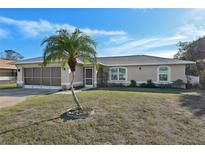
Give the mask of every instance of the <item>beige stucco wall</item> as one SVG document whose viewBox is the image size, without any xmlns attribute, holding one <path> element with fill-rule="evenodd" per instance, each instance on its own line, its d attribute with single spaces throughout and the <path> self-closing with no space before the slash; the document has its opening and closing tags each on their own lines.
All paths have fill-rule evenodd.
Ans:
<svg viewBox="0 0 205 154">
<path fill-rule="evenodd" d="M 74 82 L 82 82 L 83 80 L 83 65 L 79 65 L 79 63 L 76 67 L 75 76 Z M 72 75 L 70 71 L 69 76 L 70 74 L 70 81 L 69 79 L 70 83 L 72 79 Z"/>
<path fill-rule="evenodd" d="M 73 82 L 74 87 L 81 86 L 83 86 L 83 65 L 79 64 L 77 64 L 75 74 L 74 84 Z M 70 83 L 72 79 L 72 74 L 69 68 L 69 78 L 67 78 L 68 82 L 67 86 L 66 87 L 66 88 L 70 88 Z"/>
<path fill-rule="evenodd" d="M 173 81 L 179 79 L 181 79 L 185 82 L 187 82 L 187 79 L 185 73 L 185 65 L 171 65 L 171 80 Z"/>
<path fill-rule="evenodd" d="M 158 78 L 158 69 L 160 65 L 155 65 L 153 66 L 122 66 L 125 67 L 127 70 L 127 80 L 125 81 L 107 81 L 110 83 L 122 83 L 126 85 L 128 85 L 132 79 L 133 80 L 134 80 L 138 82 L 138 83 L 142 83 L 148 81 L 146 80 L 151 80 L 156 83 L 159 83 Z M 186 81 L 185 69 L 185 65 L 162 65 L 164 66 L 168 66 L 170 69 L 169 76 L 169 82 L 170 82 L 174 81 L 178 79 L 182 79 L 185 83 L 187 80 Z"/>
<path fill-rule="evenodd" d="M 128 66 L 127 69 L 127 78 L 130 82 L 130 80 L 135 80 L 141 82 L 143 82 L 151 79 L 154 82 L 158 81 L 157 80 L 157 66 L 133 66 Z M 140 67 L 141 67 L 141 71 L 140 68 Z"/>
</svg>

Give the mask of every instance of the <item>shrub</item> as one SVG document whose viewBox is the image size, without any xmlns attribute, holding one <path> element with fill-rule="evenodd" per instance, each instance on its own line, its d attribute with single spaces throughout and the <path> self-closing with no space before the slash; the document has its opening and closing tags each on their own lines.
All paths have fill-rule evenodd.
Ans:
<svg viewBox="0 0 205 154">
<path fill-rule="evenodd" d="M 144 83 L 140 84 L 140 87 L 143 88 L 155 88 L 156 87 L 154 83 L 153 84 L 152 80 L 147 80 L 147 83 Z"/>
<path fill-rule="evenodd" d="M 178 85 L 183 85 L 184 83 L 182 79 L 178 79 L 174 81 L 173 80 L 173 84 Z"/>
<path fill-rule="evenodd" d="M 162 88 L 172 88 L 172 84 L 158 84 L 157 87 Z"/>
<path fill-rule="evenodd" d="M 129 86 L 132 87 L 137 87 L 136 81 L 135 80 L 131 80 L 131 82 Z"/>
<path fill-rule="evenodd" d="M 152 88 L 156 87 L 154 83 L 153 84 L 152 80 L 147 80 L 147 86 L 148 88 Z"/>
<path fill-rule="evenodd" d="M 111 87 L 124 87 L 126 86 L 121 83 L 109 83 L 108 86 Z"/>
<path fill-rule="evenodd" d="M 182 87 L 186 84 L 182 81 L 184 80 L 178 79 L 174 81 L 173 82 L 173 87 L 178 88 L 184 88 Z"/>
<path fill-rule="evenodd" d="M 147 84 L 145 83 L 143 83 L 138 86 L 142 88 L 147 88 Z"/>
<path fill-rule="evenodd" d="M 192 84 L 188 82 L 187 84 L 186 82 L 186 88 L 188 89 L 192 89 L 193 87 L 193 85 Z"/>
</svg>

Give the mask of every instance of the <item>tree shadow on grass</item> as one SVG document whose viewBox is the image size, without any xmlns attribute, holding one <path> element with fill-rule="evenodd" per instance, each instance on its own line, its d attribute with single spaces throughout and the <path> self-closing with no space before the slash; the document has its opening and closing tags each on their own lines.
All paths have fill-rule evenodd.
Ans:
<svg viewBox="0 0 205 154">
<path fill-rule="evenodd" d="M 180 99 L 181 104 L 180 105 L 184 107 L 186 107 L 193 113 L 194 113 L 195 116 L 200 117 L 204 115 L 205 115 L 205 97 L 203 95 L 205 94 L 202 92 L 200 92 L 200 95 L 182 95 Z"/>
<path fill-rule="evenodd" d="M 56 117 L 44 120 L 36 122 L 34 122 L 30 124 L 18 127 L 10 129 L 0 132 L 0 135 L 7 134 L 7 133 L 16 131 L 22 129 L 27 128 L 31 126 L 38 125 L 41 123 L 52 121 L 56 120 L 60 118 L 60 116 Z"/>
<path fill-rule="evenodd" d="M 67 116 L 67 112 L 65 112 L 59 116 L 57 116 L 53 118 L 43 120 L 31 123 L 31 124 L 26 125 L 10 129 L 0 132 L 0 135 L 6 134 L 7 133 L 16 131 L 22 129 L 30 127 L 36 125 L 38 125 L 45 122 L 53 121 L 58 119 L 62 119 L 64 123 L 65 122 L 71 120 L 75 120 L 80 119 L 75 117 L 69 116 Z M 82 117 L 81 119 L 86 119 Z"/>
</svg>

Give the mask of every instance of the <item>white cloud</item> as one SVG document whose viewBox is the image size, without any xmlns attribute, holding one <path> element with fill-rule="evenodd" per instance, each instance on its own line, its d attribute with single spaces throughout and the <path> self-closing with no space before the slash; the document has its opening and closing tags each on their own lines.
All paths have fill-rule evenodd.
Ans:
<svg viewBox="0 0 205 154">
<path fill-rule="evenodd" d="M 189 24 L 185 25 L 181 27 L 178 28 L 177 34 L 182 36 L 185 38 L 182 40 L 191 41 L 200 37 L 205 36 L 205 26 L 201 25 L 200 25 Z"/>
<path fill-rule="evenodd" d="M 0 30 L 0 38 L 4 38 L 8 37 L 9 32 L 7 30 L 1 29 Z"/>
<path fill-rule="evenodd" d="M 134 40 L 128 41 L 119 45 L 114 45 L 116 46 L 109 47 L 102 49 L 101 50 L 109 54 L 113 54 L 117 55 L 124 54 L 137 54 L 149 52 L 153 49 L 153 50 L 157 48 L 162 48 L 168 46 L 176 46 L 179 41 L 184 39 L 184 37 L 180 35 L 173 35 L 175 36 L 165 37 L 167 36 L 159 37 L 147 38 Z"/>
<path fill-rule="evenodd" d="M 69 31 L 73 31 L 76 27 L 72 25 L 68 24 L 58 24 L 52 23 L 46 20 L 42 20 L 42 19 L 37 21 L 29 20 L 17 20 L 10 18 L 0 16 L 0 23 L 7 24 L 9 25 L 18 27 L 25 36 L 34 37 L 35 37 L 43 33 L 49 33 L 54 32 L 60 28 L 65 28 Z M 124 35 L 127 33 L 123 31 L 108 31 L 95 29 L 85 28 L 81 28 L 81 32 L 82 31 L 90 35 L 105 35 L 109 36 L 116 35 Z"/>
<path fill-rule="evenodd" d="M 155 52 L 145 53 L 148 55 L 160 57 L 169 58 L 173 58 L 174 56 L 177 52 L 176 50 L 164 50 L 159 52 Z"/>
<path fill-rule="evenodd" d="M 120 53 L 130 51 L 132 51 L 141 47 L 143 47 L 148 44 L 152 44 L 151 43 L 156 41 L 156 39 L 154 38 L 149 38 L 145 39 L 135 40 L 129 41 L 120 45 L 117 45 L 113 47 L 104 48 L 103 51 L 113 53 L 111 52 L 116 53 Z"/>
<path fill-rule="evenodd" d="M 184 17 L 182 18 L 183 24 L 176 30 L 176 34 L 183 36 L 185 41 L 191 41 L 203 36 L 205 36 L 205 9 L 191 9 L 190 11 L 186 13 Z"/>
<path fill-rule="evenodd" d="M 86 33 L 90 35 L 106 35 L 110 36 L 115 35 L 124 35 L 127 33 L 123 31 L 122 30 L 120 31 L 108 31 L 102 30 L 92 29 L 86 28 L 82 28 L 81 30 Z"/>
<path fill-rule="evenodd" d="M 106 54 L 106 56 L 117 56 L 132 55 L 136 55 L 138 54 L 143 55 L 141 54 L 147 55 L 160 57 L 169 58 L 174 58 L 174 56 L 177 52 L 177 50 L 172 49 L 174 50 L 167 49 L 169 50 L 164 49 L 166 50 L 161 49 L 163 50 L 160 50 L 156 51 L 158 50 L 146 52 L 141 53 L 143 52 L 136 52 L 138 53 L 134 52 L 126 52 L 118 53 L 120 52 L 110 53 Z M 105 56 L 105 54 L 101 52 L 102 53 L 98 56 Z"/>
<path fill-rule="evenodd" d="M 119 36 L 115 37 L 112 37 L 108 40 L 112 43 L 120 44 L 131 40 L 133 40 L 125 36 Z"/>
</svg>

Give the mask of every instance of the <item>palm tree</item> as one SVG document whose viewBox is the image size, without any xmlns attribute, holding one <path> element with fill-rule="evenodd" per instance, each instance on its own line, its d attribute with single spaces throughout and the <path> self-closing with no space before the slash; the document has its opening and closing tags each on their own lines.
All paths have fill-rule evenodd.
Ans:
<svg viewBox="0 0 205 154">
<path fill-rule="evenodd" d="M 72 74 L 71 87 L 72 95 L 77 106 L 78 111 L 83 109 L 78 99 L 75 94 L 73 86 L 73 82 L 75 77 L 75 73 L 77 62 L 77 58 L 83 58 L 84 64 L 85 66 L 88 61 L 94 64 L 94 67 L 96 67 L 96 62 L 97 64 L 96 57 L 96 42 L 89 36 L 84 33 L 82 33 L 79 29 L 75 29 L 75 31 L 70 34 L 66 29 L 61 29 L 56 32 L 56 34 L 49 37 L 43 40 L 41 45 L 44 45 L 44 55 L 43 53 L 44 62 L 43 62 L 45 66 L 49 63 L 53 61 L 61 61 L 63 68 L 67 63 L 70 68 Z"/>
</svg>

